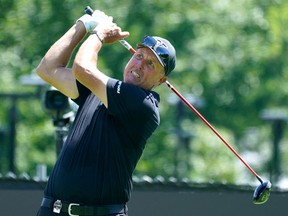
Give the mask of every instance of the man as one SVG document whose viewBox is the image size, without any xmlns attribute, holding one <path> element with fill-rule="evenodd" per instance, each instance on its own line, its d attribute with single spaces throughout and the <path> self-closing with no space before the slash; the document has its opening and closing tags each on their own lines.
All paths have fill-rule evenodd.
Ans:
<svg viewBox="0 0 288 216">
<path fill-rule="evenodd" d="M 111 78 L 101 72 L 97 66 L 99 52 L 103 43 L 111 44 L 130 35 L 114 23 L 112 18 L 99 11 L 95 11 L 92 16 L 86 15 L 82 16 L 59 40 L 55 42 L 45 55 L 36 70 L 40 77 L 76 102 L 79 106 L 74 122 L 47 183 L 38 216 L 63 215 L 128 215 L 126 204 L 129 200 L 132 187 L 132 174 L 138 161 L 142 154 L 147 140 L 158 126 L 160 121 L 158 108 L 159 96 L 151 89 L 166 81 L 167 75 L 174 69 L 176 57 L 174 47 L 166 40 L 159 37 L 144 37 L 143 41 L 137 45 L 137 50 L 125 67 L 122 81 Z M 73 50 L 84 37 L 86 33 L 90 34 L 80 47 L 75 57 L 72 69 L 66 67 Z"/>
</svg>

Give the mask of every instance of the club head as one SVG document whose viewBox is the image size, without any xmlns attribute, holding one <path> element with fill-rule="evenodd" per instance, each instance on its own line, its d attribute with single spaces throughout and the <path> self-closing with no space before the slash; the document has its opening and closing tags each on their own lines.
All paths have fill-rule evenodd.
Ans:
<svg viewBox="0 0 288 216">
<path fill-rule="evenodd" d="M 271 188 L 272 184 L 271 185 L 270 181 L 264 181 L 266 182 L 262 182 L 255 190 L 253 196 L 253 200 L 254 204 L 262 204 L 266 202 L 269 198 Z"/>
</svg>

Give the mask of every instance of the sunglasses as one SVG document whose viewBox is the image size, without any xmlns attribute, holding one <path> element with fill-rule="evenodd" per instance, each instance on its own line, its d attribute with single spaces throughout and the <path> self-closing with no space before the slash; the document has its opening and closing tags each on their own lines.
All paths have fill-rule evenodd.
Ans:
<svg viewBox="0 0 288 216">
<path fill-rule="evenodd" d="M 141 44 L 148 47 L 149 48 L 154 51 L 157 55 L 160 62 L 164 68 L 165 70 L 166 75 L 168 71 L 169 61 L 169 52 L 168 48 L 166 44 L 160 40 L 158 40 L 150 36 L 145 36 L 142 41 Z"/>
</svg>

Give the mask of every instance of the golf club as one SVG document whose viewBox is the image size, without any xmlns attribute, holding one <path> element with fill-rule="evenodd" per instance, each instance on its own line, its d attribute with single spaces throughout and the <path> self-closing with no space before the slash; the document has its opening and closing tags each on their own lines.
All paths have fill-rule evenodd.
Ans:
<svg viewBox="0 0 288 216">
<path fill-rule="evenodd" d="M 167 79 L 166 84 L 183 102 L 201 119 L 220 139 L 240 160 L 257 179 L 260 183 L 260 185 L 256 187 L 256 188 L 253 195 L 253 200 L 254 204 L 262 204 L 266 202 L 269 198 L 270 193 L 272 185 L 270 181 L 265 181 L 265 183 L 262 179 L 254 170 L 237 152 L 218 132 L 197 110 L 177 89 L 173 87 Z M 119 41 L 124 47 L 132 53 L 134 54 L 137 51 L 125 40 L 123 39 Z M 92 11 L 91 7 L 87 6 L 85 9 L 85 13 L 91 15 L 93 14 L 93 9 Z"/>
</svg>

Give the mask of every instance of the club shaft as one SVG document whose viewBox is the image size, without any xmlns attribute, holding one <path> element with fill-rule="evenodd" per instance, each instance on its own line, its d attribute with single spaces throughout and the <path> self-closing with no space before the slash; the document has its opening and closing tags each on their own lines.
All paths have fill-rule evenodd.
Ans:
<svg viewBox="0 0 288 216">
<path fill-rule="evenodd" d="M 261 183 L 263 182 L 261 178 L 254 170 L 240 155 L 224 138 L 208 121 L 204 118 L 192 104 L 186 99 L 185 98 L 173 85 L 172 86 L 168 80 L 167 79 L 166 84 L 184 103 L 201 119 L 218 137 L 234 154 L 234 155 L 238 157 L 238 158 L 249 170 Z M 122 39 L 118 41 L 128 50 L 132 53 L 134 54 L 136 51 L 126 40 Z M 93 14 L 93 10 L 88 6 L 84 9 L 86 13 L 91 15 Z"/>
<path fill-rule="evenodd" d="M 203 117 L 191 103 L 185 99 L 183 95 L 181 95 L 179 91 L 175 88 L 167 81 L 166 82 L 167 86 L 186 104 L 206 125 L 220 138 L 223 142 L 238 158 L 261 183 L 260 179 L 260 177 L 253 169 L 237 152 L 224 138 L 225 137 L 221 136 L 219 132 Z"/>
<path fill-rule="evenodd" d="M 126 40 L 122 39 L 118 41 L 129 51 L 134 54 L 136 51 Z"/>
</svg>

